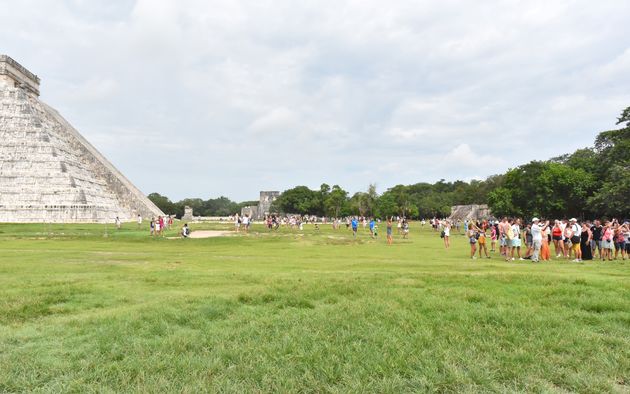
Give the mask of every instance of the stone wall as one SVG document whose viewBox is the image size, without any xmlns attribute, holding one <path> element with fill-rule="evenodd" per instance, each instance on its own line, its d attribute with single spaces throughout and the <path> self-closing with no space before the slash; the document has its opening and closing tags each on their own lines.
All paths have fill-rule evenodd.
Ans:
<svg viewBox="0 0 630 394">
<path fill-rule="evenodd" d="M 246 206 L 241 209 L 241 217 L 246 216 L 255 220 L 259 220 L 261 219 L 259 216 L 258 206 Z"/>
<path fill-rule="evenodd" d="M 260 191 L 260 198 L 259 202 L 257 215 L 257 219 L 263 219 L 271 213 L 271 206 L 273 202 L 280 196 L 280 191 Z"/>
<path fill-rule="evenodd" d="M 461 220 L 489 219 L 493 218 L 490 210 L 488 206 L 484 204 L 480 205 L 475 204 L 471 205 L 459 205 L 451 207 L 451 214 L 448 219 L 456 220 L 458 219 Z"/>
</svg>

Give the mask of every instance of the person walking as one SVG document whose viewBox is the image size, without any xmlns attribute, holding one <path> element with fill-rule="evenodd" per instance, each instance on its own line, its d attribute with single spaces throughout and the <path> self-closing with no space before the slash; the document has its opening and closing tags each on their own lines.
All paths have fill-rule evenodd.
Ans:
<svg viewBox="0 0 630 394">
<path fill-rule="evenodd" d="M 162 221 L 161 216 L 158 216 L 157 220 L 155 221 L 154 228 L 155 229 L 154 234 L 156 236 L 160 236 L 161 234 L 161 223 Z"/>
<path fill-rule="evenodd" d="M 369 224 L 370 233 L 372 238 L 374 239 L 376 236 L 375 229 L 376 223 L 374 218 L 371 218 Z"/>
<path fill-rule="evenodd" d="M 407 239 L 409 232 L 409 224 L 406 218 L 404 219 L 403 220 L 402 227 L 402 231 L 403 239 Z"/>
<path fill-rule="evenodd" d="M 245 233 L 248 233 L 250 224 L 250 220 L 248 215 L 247 214 L 243 216 L 241 220 Z"/>
<path fill-rule="evenodd" d="M 482 224 L 482 228 L 475 228 L 476 233 L 475 236 L 477 238 L 479 259 L 480 258 L 482 258 L 482 252 L 484 253 L 486 258 L 490 258 L 487 247 L 486 242 L 487 241 L 486 230 Z"/>
<path fill-rule="evenodd" d="M 352 230 L 353 234 L 353 238 L 355 238 L 357 237 L 358 225 L 358 221 L 356 217 L 353 217 L 351 223 Z"/>
<path fill-rule="evenodd" d="M 449 221 L 445 221 L 443 230 L 443 238 L 445 249 L 449 249 L 450 245 L 450 237 L 451 225 Z"/>
</svg>

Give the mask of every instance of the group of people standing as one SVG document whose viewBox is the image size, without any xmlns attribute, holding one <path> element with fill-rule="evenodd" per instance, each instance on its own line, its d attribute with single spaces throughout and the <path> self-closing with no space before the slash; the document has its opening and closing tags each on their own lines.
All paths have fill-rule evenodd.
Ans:
<svg viewBox="0 0 630 394">
<path fill-rule="evenodd" d="M 156 220 L 153 216 L 150 222 L 150 236 L 163 236 L 163 232 L 171 228 L 173 224 L 174 220 L 173 216 L 171 215 L 166 218 L 160 215 Z M 139 225 L 141 224 L 141 217 L 138 221 Z"/>
<path fill-rule="evenodd" d="M 543 221 L 538 218 L 532 218 L 531 222 L 524 225 L 522 219 L 505 217 L 500 221 L 465 221 L 464 225 L 465 233 L 470 244 L 470 256 L 473 260 L 476 256 L 490 258 L 487 246 L 487 239 L 490 238 L 491 247 L 490 252 L 494 252 L 498 242 L 500 255 L 507 261 L 520 260 L 530 260 L 534 262 L 551 260 L 551 245 L 553 245 L 556 258 L 579 262 L 596 258 L 603 260 L 623 259 L 630 258 L 630 223 L 626 222 L 622 223 L 615 219 L 602 222 L 599 220 L 579 222 L 576 218 L 550 221 Z M 441 234 L 446 248 L 450 246 L 450 231 L 453 224 L 447 220 L 442 224 Z"/>
<path fill-rule="evenodd" d="M 249 215 L 245 214 L 246 215 L 240 216 L 238 213 L 233 217 L 235 230 L 236 232 L 240 232 L 242 228 L 242 230 L 247 233 L 249 231 L 251 224 L 252 220 L 250 219 Z"/>
</svg>

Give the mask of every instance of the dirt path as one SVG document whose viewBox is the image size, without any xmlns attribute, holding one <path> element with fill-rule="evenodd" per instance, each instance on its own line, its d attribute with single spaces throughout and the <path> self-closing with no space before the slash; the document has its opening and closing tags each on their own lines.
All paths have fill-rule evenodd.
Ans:
<svg viewBox="0 0 630 394">
<path fill-rule="evenodd" d="M 217 231 L 205 230 L 201 230 L 199 231 L 192 231 L 190 235 L 190 238 L 198 239 L 200 238 L 204 238 L 219 237 L 228 235 L 233 232 L 229 231 Z"/>
</svg>

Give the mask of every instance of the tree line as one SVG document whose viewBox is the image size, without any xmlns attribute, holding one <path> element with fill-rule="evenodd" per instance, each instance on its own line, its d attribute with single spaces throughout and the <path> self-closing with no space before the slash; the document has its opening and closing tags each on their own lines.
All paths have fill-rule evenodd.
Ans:
<svg viewBox="0 0 630 394">
<path fill-rule="evenodd" d="M 195 216 L 229 216 L 241 211 L 243 206 L 257 205 L 259 201 L 246 201 L 239 203 L 235 202 L 224 196 L 204 200 L 200 198 L 187 198 L 173 203 L 169 198 L 158 193 L 152 193 L 147 196 L 163 213 L 174 215 L 179 218 L 183 217 L 185 205 L 191 207 Z"/>
<path fill-rule="evenodd" d="M 623 128 L 602 132 L 597 136 L 593 146 L 544 161 L 534 161 L 482 180 L 448 182 L 443 179 L 435 183 L 422 182 L 410 185 L 397 185 L 378 195 L 375 184 L 370 184 L 366 190 L 351 194 L 338 185 L 322 184 L 318 190 L 313 190 L 306 186 L 298 186 L 284 191 L 272 205 L 272 212 L 335 217 L 356 215 L 377 217 L 402 216 L 414 218 L 445 217 L 450 215 L 450 209 L 452 205 L 488 204 L 495 216 L 546 217 L 550 218 L 602 216 L 624 218 L 630 218 L 630 106 L 622 112 L 616 123 Z M 192 206 L 196 215 L 207 216 L 226 216 L 240 211 L 242 206 L 257 205 L 257 200 L 237 203 L 225 197 L 204 201 L 200 199 L 186 199 L 173 204 L 167 197 L 154 193 L 148 196 L 162 211 L 183 214 L 184 205 Z"/>
</svg>

